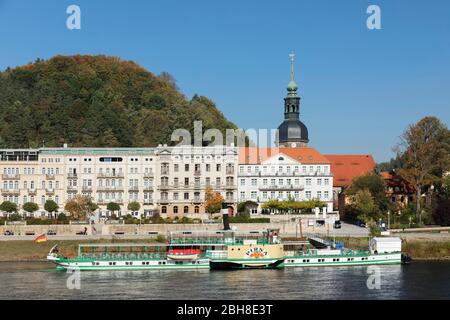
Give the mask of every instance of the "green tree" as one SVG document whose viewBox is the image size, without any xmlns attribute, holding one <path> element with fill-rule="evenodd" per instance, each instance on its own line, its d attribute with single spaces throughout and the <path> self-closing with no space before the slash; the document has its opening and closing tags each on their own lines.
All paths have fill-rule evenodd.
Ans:
<svg viewBox="0 0 450 320">
<path fill-rule="evenodd" d="M 0 204 L 0 210 L 9 214 L 14 213 L 12 212 L 17 212 L 17 206 L 14 202 L 6 201 L 5 201 Z"/>
<path fill-rule="evenodd" d="M 59 207 L 57 203 L 55 201 L 51 200 L 46 200 L 45 204 L 44 205 L 44 209 L 51 214 L 56 213 L 58 211 Z"/>
<path fill-rule="evenodd" d="M 421 196 L 425 186 L 438 182 L 449 165 L 450 161 L 450 133 L 446 126 L 437 117 L 425 117 L 415 124 L 408 127 L 401 137 L 401 141 L 397 148 L 397 152 L 403 163 L 403 167 L 398 170 L 399 174 L 415 187 L 416 191 L 416 219 L 420 224 L 422 220 Z"/>
<path fill-rule="evenodd" d="M 114 202 L 109 202 L 107 205 L 107 210 L 111 211 L 113 216 L 116 216 L 115 213 L 116 212 L 120 210 L 120 205 Z"/>
<path fill-rule="evenodd" d="M 39 210 L 39 205 L 33 202 L 26 202 L 25 204 L 24 202 L 22 209 L 31 214 Z"/>
<path fill-rule="evenodd" d="M 363 190 L 358 190 L 354 196 L 352 196 L 352 201 L 357 209 L 359 210 L 360 214 L 357 219 L 364 221 L 374 220 L 374 216 L 373 216 L 377 209 L 375 203 L 374 199 L 371 193 L 367 188 Z"/>
<path fill-rule="evenodd" d="M 141 206 L 140 206 L 139 202 L 133 201 L 129 203 L 128 204 L 127 209 L 134 212 L 135 211 L 139 211 Z"/>
</svg>

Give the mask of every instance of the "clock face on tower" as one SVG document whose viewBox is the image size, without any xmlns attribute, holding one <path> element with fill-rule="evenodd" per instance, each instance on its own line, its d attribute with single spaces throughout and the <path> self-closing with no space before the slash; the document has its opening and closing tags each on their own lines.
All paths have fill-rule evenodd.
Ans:
<svg viewBox="0 0 450 320">
<path fill-rule="evenodd" d="M 297 147 L 297 144 L 296 143 L 292 143 L 291 146 L 293 148 Z"/>
</svg>

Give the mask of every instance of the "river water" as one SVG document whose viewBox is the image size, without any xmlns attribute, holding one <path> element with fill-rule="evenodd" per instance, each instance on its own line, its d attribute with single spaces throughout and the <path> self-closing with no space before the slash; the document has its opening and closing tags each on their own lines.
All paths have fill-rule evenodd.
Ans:
<svg viewBox="0 0 450 320">
<path fill-rule="evenodd" d="M 83 271 L 80 275 L 80 289 L 67 289 L 77 283 L 71 275 L 63 271 L 56 271 L 50 263 L 32 263 L 0 262 L 0 299 L 174 299 L 338 299 L 450 299 L 450 262 L 414 262 L 409 266 L 395 265 L 378 266 L 374 269 L 367 266 L 304 268 L 287 268 L 282 270 L 192 271 L 185 270 L 143 271 Z M 366 285 L 370 275 L 379 282 L 368 281 L 373 285 Z M 378 289 L 372 284 L 379 283 Z"/>
</svg>

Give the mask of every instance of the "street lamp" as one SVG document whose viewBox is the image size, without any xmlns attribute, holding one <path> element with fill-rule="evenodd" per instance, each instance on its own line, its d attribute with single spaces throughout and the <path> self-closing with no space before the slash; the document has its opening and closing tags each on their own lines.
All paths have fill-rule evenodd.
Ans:
<svg viewBox="0 0 450 320">
<path fill-rule="evenodd" d="M 390 213 L 389 209 L 387 213 L 388 215 L 388 230 L 390 230 Z"/>
</svg>

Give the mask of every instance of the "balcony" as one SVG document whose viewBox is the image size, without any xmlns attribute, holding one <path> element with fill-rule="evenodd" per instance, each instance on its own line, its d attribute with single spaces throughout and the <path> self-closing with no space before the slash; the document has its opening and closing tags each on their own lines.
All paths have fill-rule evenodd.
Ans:
<svg viewBox="0 0 450 320">
<path fill-rule="evenodd" d="M 68 173 L 67 176 L 68 178 L 77 179 L 78 177 L 76 173 Z"/>
<path fill-rule="evenodd" d="M 32 195 L 36 195 L 37 191 L 37 190 L 33 188 L 29 188 L 28 190 L 28 194 Z"/>
<path fill-rule="evenodd" d="M 152 172 L 145 172 L 144 174 L 144 178 L 149 178 L 154 176 L 154 173 Z"/>
<path fill-rule="evenodd" d="M 55 193 L 55 189 L 51 188 L 46 188 L 45 191 L 46 189 L 46 194 L 54 194 Z"/>
<path fill-rule="evenodd" d="M 200 176 L 201 175 L 201 171 L 199 170 L 195 170 L 194 172 L 194 176 Z"/>
<path fill-rule="evenodd" d="M 122 191 L 124 190 L 123 186 L 98 186 L 97 189 L 97 191 Z"/>
<path fill-rule="evenodd" d="M 195 198 L 191 201 L 195 204 L 198 204 L 203 202 L 203 199 L 199 197 L 193 197 Z"/>
<path fill-rule="evenodd" d="M 170 198 L 162 198 L 158 200 L 158 203 L 161 204 L 168 204 L 170 200 L 168 199 Z"/>
<path fill-rule="evenodd" d="M 154 187 L 153 185 L 147 185 L 149 186 L 144 186 L 143 189 L 145 191 L 153 191 Z"/>
<path fill-rule="evenodd" d="M 228 183 L 224 185 L 223 188 L 224 189 L 237 189 L 237 185 L 235 184 Z"/>
<path fill-rule="evenodd" d="M 2 179 L 5 180 L 19 180 L 20 178 L 20 174 L 2 174 Z"/>
<path fill-rule="evenodd" d="M 67 191 L 77 192 L 78 189 L 77 186 L 67 186 Z"/>
<path fill-rule="evenodd" d="M 55 174 L 46 174 L 46 179 L 50 180 L 54 180 L 55 178 Z"/>
<path fill-rule="evenodd" d="M 304 186 L 302 185 L 268 185 L 266 186 L 261 186 L 260 185 L 259 190 L 267 191 L 265 190 L 288 191 L 294 190 L 294 191 L 298 190 L 299 191 L 304 190 Z"/>
<path fill-rule="evenodd" d="M 83 186 L 82 188 L 82 192 L 92 192 L 92 186 Z"/>
<path fill-rule="evenodd" d="M 224 200 L 225 203 L 232 203 L 236 202 L 234 198 L 235 197 L 226 197 Z"/>
<path fill-rule="evenodd" d="M 110 173 L 100 172 L 102 173 L 98 173 L 97 176 L 99 178 L 123 178 L 124 176 L 123 172 L 116 172 Z"/>
<path fill-rule="evenodd" d="M 106 205 L 112 202 L 116 203 L 120 205 L 121 204 L 123 204 L 123 200 L 121 199 L 98 199 L 97 202 L 98 205 Z"/>
<path fill-rule="evenodd" d="M 139 191 L 139 187 L 137 186 L 129 186 L 128 189 L 130 191 Z"/>
<path fill-rule="evenodd" d="M 2 189 L 2 194 L 18 194 L 16 195 L 20 194 L 20 190 L 18 189 Z"/>
<path fill-rule="evenodd" d="M 171 188 L 169 184 L 160 184 L 162 185 L 158 185 L 158 189 L 163 190 L 167 190 Z"/>
</svg>

